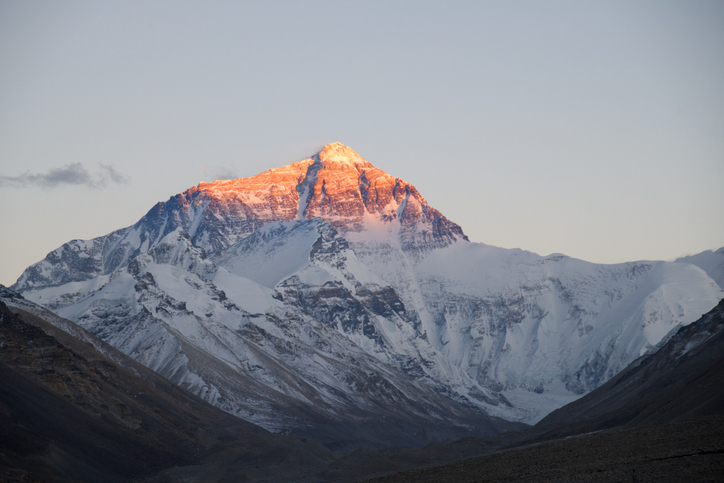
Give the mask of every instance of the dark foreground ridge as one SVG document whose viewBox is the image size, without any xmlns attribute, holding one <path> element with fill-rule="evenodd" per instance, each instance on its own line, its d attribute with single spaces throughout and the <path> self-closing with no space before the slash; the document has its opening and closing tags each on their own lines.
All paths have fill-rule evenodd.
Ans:
<svg viewBox="0 0 724 483">
<path fill-rule="evenodd" d="M 186 475 L 193 481 L 218 481 L 227 475 L 231 481 L 281 480 L 288 474 L 321 464 L 331 458 L 331 452 L 322 446 L 293 437 L 270 434 L 263 429 L 225 413 L 171 383 L 86 332 L 84 343 L 28 311 L 9 307 L 0 300 L 0 481 L 59 482 L 181 481 L 177 476 Z M 1 286 L 3 299 L 12 295 Z"/>
<path fill-rule="evenodd" d="M 368 480 L 377 483 L 399 483 L 406 482 L 429 483 L 497 482 L 666 482 L 707 482 L 724 481 L 724 416 L 714 416 L 673 423 L 601 432 L 536 444 L 436 467 L 405 472 Z"/>
</svg>

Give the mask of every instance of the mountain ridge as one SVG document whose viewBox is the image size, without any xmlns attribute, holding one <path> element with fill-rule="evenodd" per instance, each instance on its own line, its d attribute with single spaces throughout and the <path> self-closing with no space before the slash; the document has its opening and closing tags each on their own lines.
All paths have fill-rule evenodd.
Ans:
<svg viewBox="0 0 724 483">
<path fill-rule="evenodd" d="M 413 186 L 376 168 L 345 145 L 333 144 L 307 159 L 248 178 L 201 184 L 156 205 L 136 224 L 90 241 L 71 241 L 25 271 L 12 288 L 85 327 L 149 367 L 218 406 L 275 431 L 305 431 L 305 421 L 379 420 L 379 407 L 405 420 L 440 421 L 462 431 L 481 415 L 530 422 L 593 389 L 662 340 L 673 328 L 692 322 L 721 299 L 722 291 L 701 268 L 684 263 L 650 262 L 598 265 L 562 256 L 543 257 L 520 250 L 508 250 L 470 242 L 459 227 L 429 205 Z M 496 432 L 507 426 L 494 418 L 477 429 Z"/>
<path fill-rule="evenodd" d="M 444 246 L 459 238 L 467 239 L 459 226 L 448 220 L 438 211 L 431 207 L 413 186 L 399 178 L 395 178 L 374 167 L 347 146 L 336 143 L 327 146 L 316 155 L 280 168 L 275 168 L 251 177 L 200 184 L 157 204 L 134 225 L 88 241 L 74 240 L 46 256 L 47 264 L 34 264 L 25 271 L 12 287 L 22 292 L 36 286 L 86 280 L 95 276 L 108 274 L 122 266 L 135 256 L 144 253 L 175 229 L 181 228 L 189 234 L 192 241 L 210 254 L 221 251 L 269 222 L 300 220 L 322 217 L 343 234 L 352 231 L 362 231 L 366 223 L 383 224 L 398 220 L 407 248 L 421 248 L 426 240 L 436 246 Z M 358 177 L 338 176 L 340 172 L 349 174 L 351 169 L 359 173 Z M 421 224 L 431 225 L 422 233 L 416 233 L 415 228 Z M 55 270 L 50 266 L 64 259 L 70 261 Z M 340 158 L 360 160 L 338 163 Z"/>
</svg>

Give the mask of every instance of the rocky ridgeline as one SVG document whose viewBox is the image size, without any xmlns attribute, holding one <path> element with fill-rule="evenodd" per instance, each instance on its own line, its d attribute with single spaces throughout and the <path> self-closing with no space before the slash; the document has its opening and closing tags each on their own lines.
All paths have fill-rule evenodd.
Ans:
<svg viewBox="0 0 724 483">
<path fill-rule="evenodd" d="M 315 156 L 283 167 L 269 170 L 253 177 L 203 183 L 156 205 L 135 225 L 89 241 L 74 240 L 51 252 L 45 260 L 28 268 L 13 287 L 19 291 L 39 287 L 86 280 L 109 273 L 127 264 L 130 260 L 154 247 L 168 234 L 180 228 L 188 233 L 192 242 L 210 255 L 217 254 L 270 222 L 323 218 L 342 234 L 364 231 L 369 223 L 384 225 L 398 221 L 403 249 L 417 249 L 445 247 L 459 238 L 467 239 L 459 226 L 445 218 L 439 211 L 429 206 L 414 186 L 375 167 L 348 147 L 338 143 L 328 145 Z"/>
</svg>

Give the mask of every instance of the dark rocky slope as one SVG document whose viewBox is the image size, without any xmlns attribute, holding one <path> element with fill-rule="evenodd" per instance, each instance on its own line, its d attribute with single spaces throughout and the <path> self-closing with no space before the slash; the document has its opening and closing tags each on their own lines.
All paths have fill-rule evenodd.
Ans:
<svg viewBox="0 0 724 483">
<path fill-rule="evenodd" d="M 724 482 L 724 416 L 715 416 L 672 423 L 593 433 L 510 449 L 437 467 L 408 471 L 368 480 L 377 483 L 456 483 L 509 482 L 528 483 L 551 482 L 650 482 L 663 483 L 698 482 Z"/>
<path fill-rule="evenodd" d="M 11 309 L 0 301 L 0 481 L 74 481 L 105 482 L 139 480 L 177 481 L 173 474 L 197 475 L 192 481 L 215 481 L 227 475 L 237 481 L 254 481 L 259 478 L 284 479 L 286 475 L 327 461 L 331 454 L 322 446 L 294 438 L 269 434 L 263 429 L 234 417 L 193 396 L 88 334 L 88 338 L 114 358 L 122 361 L 125 367 L 98 351 L 92 343 L 80 341 L 30 312 L 15 307 Z M 3 299 L 11 295 L 3 289 Z"/>
</svg>

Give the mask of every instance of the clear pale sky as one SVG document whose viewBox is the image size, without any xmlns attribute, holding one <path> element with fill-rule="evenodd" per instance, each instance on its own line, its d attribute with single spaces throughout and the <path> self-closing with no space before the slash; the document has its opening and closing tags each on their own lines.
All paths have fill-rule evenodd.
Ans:
<svg viewBox="0 0 724 483">
<path fill-rule="evenodd" d="M 69 240 L 94 238 L 137 222 L 154 204 L 205 180 L 249 176 L 308 157 L 334 140 L 349 145 L 374 165 L 415 185 L 431 205 L 460 225 L 472 241 L 546 254 L 557 252 L 595 262 L 611 263 L 645 259 L 670 259 L 724 246 L 724 1 L 474 1 L 258 1 L 0 1 L 0 283 L 11 285 L 25 268 Z"/>
</svg>

